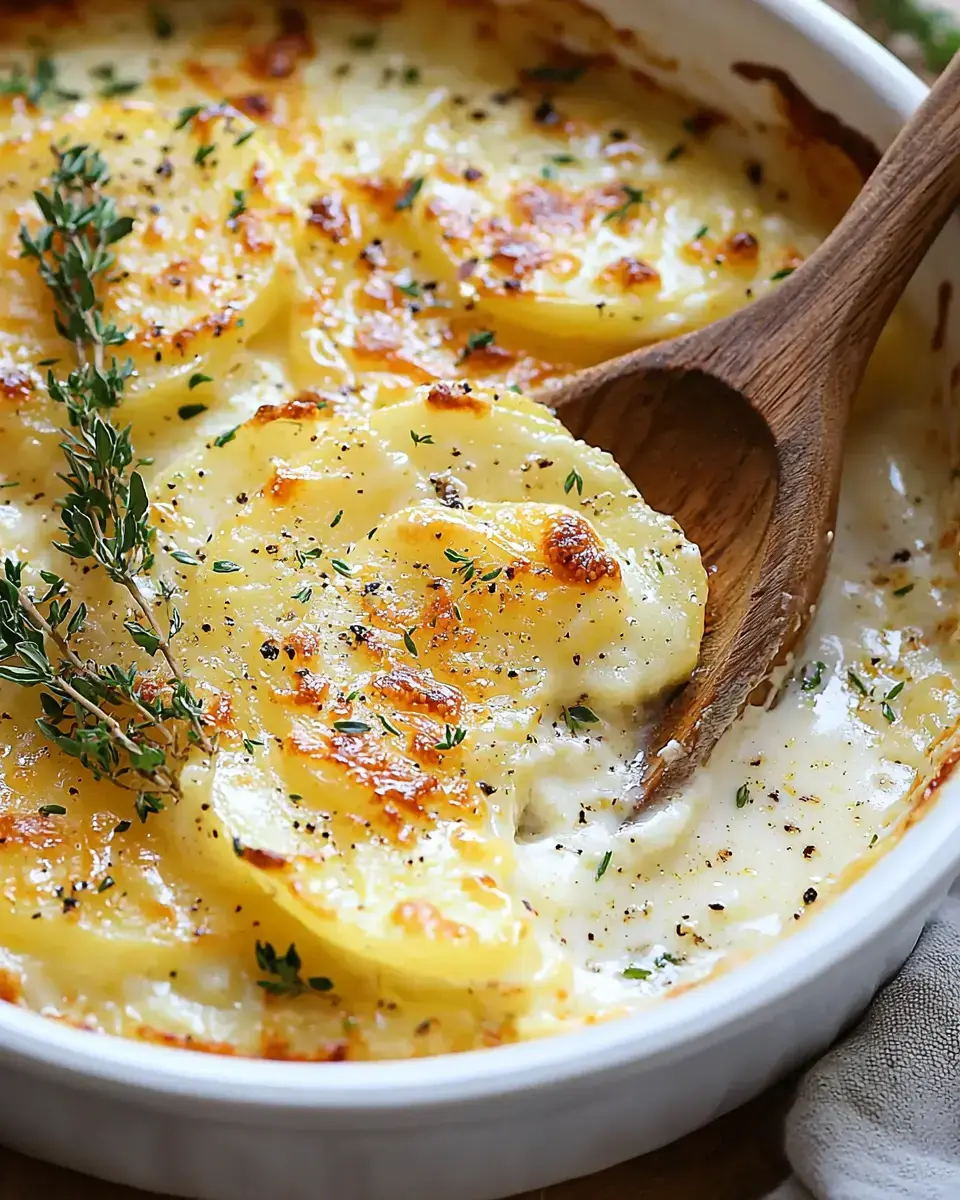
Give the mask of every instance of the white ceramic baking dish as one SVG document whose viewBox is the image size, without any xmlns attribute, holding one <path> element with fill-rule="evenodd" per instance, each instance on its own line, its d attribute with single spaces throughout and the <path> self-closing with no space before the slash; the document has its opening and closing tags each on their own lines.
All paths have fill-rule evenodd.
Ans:
<svg viewBox="0 0 960 1200">
<path fill-rule="evenodd" d="M 428 1060 L 363 1064 L 293 1064 L 215 1057 L 86 1034 L 0 1003 L 0 1138 L 19 1150 L 119 1182 L 206 1200 L 490 1200 L 597 1170 L 672 1140 L 735 1106 L 829 1043 L 911 950 L 924 920 L 960 867 L 960 778 L 943 786 L 930 810 L 874 868 L 799 932 L 738 970 L 640 1015 L 554 1039 Z M 596 6 L 681 66 L 680 79 L 701 98 L 726 108 L 770 115 L 769 89 L 748 84 L 729 70 L 733 61 L 750 60 L 784 68 L 807 94 L 883 147 L 924 94 L 924 86 L 896 60 L 818 0 L 596 0 Z M 933 325 L 936 288 L 952 266 L 954 289 L 960 288 L 960 226 L 946 231 L 913 288 L 913 305 Z M 947 340 L 960 349 L 956 325 Z"/>
</svg>

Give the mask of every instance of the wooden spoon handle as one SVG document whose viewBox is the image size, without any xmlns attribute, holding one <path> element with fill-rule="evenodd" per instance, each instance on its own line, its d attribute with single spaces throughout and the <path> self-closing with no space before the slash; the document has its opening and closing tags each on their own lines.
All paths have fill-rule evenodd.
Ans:
<svg viewBox="0 0 960 1200">
<path fill-rule="evenodd" d="M 845 360 L 845 369 L 860 374 L 890 314 L 930 246 L 960 200 L 960 59 L 958 55 L 896 138 L 837 227 L 803 267 L 755 309 L 754 319 L 759 349 L 751 373 L 779 360 L 787 352 L 807 358 L 800 347 L 819 344 L 818 356 Z M 746 391 L 756 391 L 756 376 L 743 382 Z M 770 310 L 776 305 L 777 317 L 772 322 Z M 808 319 L 815 308 L 817 321 Z"/>
<path fill-rule="evenodd" d="M 960 199 L 960 58 L 958 54 L 909 122 L 903 128 L 837 227 L 804 265 L 757 302 L 698 331 L 630 353 L 577 373 L 571 380 L 544 393 L 544 401 L 555 406 L 596 396 L 600 387 L 637 375 L 686 367 L 692 362 L 744 395 L 761 412 L 778 440 L 789 436 L 810 417 L 804 401 L 812 386 L 830 378 L 831 387 L 817 389 L 824 399 L 820 417 L 841 438 L 848 408 L 883 326 L 922 259 Z"/>
</svg>

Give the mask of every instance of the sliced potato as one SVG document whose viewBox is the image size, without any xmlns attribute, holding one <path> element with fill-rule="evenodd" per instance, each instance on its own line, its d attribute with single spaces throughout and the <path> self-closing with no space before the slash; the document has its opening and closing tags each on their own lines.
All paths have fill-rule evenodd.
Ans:
<svg viewBox="0 0 960 1200">
<path fill-rule="evenodd" d="M 79 109 L 0 145 L 0 172 L 18 186 L 0 191 L 0 253 L 5 284 L 0 302 L 0 362 L 6 372 L 33 374 L 39 361 L 64 358 L 70 351 L 55 329 L 51 296 L 38 274 L 35 260 L 21 257 L 19 228 L 37 229 L 42 219 L 30 195 L 35 188 L 49 193 L 51 173 L 57 163 L 52 146 L 94 145 L 104 154 L 112 176 L 106 191 L 115 201 L 118 213 L 135 219 L 133 231 L 116 244 L 117 263 L 102 285 L 105 318 L 129 333 L 129 340 L 115 354 L 132 359 L 137 373 L 127 386 L 131 398 L 160 398 L 172 388 L 183 391 L 192 374 L 217 377 L 248 338 L 267 321 L 282 298 L 290 267 L 293 221 L 289 195 L 272 154 L 256 137 L 244 140 L 253 127 L 238 113 L 216 109 L 202 110 L 178 130 L 176 116 L 149 103 L 102 102 Z"/>
<path fill-rule="evenodd" d="M 225 950 L 238 938 L 233 899 L 213 887 L 198 897 L 195 881 L 180 863 L 171 863 L 163 822 L 156 817 L 143 825 L 134 814 L 133 796 L 104 781 L 96 783 L 65 757 L 55 752 L 30 722 L 17 737 L 3 763 L 4 806 L 0 818 L 0 890 L 4 946 L 11 950 L 63 962 L 76 988 L 84 982 L 102 989 L 105 982 L 151 973 L 155 978 L 183 966 L 201 940 L 206 951 Z M 23 711 L 25 697 L 3 683 L 3 705 Z"/>
<path fill-rule="evenodd" d="M 536 737 L 571 738 L 561 714 L 580 704 L 598 739 L 628 727 L 632 709 L 690 673 L 702 631 L 705 578 L 698 556 L 671 520 L 651 512 L 609 457 L 576 442 L 546 410 L 518 397 L 444 383 L 353 425 L 317 414 L 250 425 L 171 474 L 163 531 L 202 557 L 202 566 L 187 566 L 182 648 L 221 735 L 216 764 L 197 761 L 185 775 L 186 812 L 204 836 L 197 852 L 226 880 L 246 873 L 281 907 L 332 946 L 394 971 L 456 983 L 534 980 L 543 960 L 533 920 L 514 884 L 513 836 L 526 797 L 515 791 L 512 774 Z"/>
</svg>

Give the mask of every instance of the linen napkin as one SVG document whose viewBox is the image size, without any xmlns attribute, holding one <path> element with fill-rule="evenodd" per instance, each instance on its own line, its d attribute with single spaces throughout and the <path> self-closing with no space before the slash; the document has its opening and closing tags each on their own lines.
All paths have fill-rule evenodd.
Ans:
<svg viewBox="0 0 960 1200">
<path fill-rule="evenodd" d="M 806 1074 L 786 1120 L 786 1151 L 795 1175 L 767 1200 L 960 1200 L 960 896 L 951 895 L 926 927 L 913 954 L 895 978 L 880 991 L 859 1025 Z"/>
</svg>

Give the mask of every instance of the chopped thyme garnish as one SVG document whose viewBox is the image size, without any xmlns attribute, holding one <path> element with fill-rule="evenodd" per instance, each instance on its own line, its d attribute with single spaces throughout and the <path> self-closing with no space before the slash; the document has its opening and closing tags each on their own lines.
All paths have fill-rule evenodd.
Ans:
<svg viewBox="0 0 960 1200">
<path fill-rule="evenodd" d="M 346 577 L 351 577 L 353 574 L 353 569 L 346 563 L 339 559 L 331 559 L 331 564 L 334 570 Z"/>
<path fill-rule="evenodd" d="M 737 790 L 735 800 L 737 809 L 743 809 L 751 800 L 750 790 L 748 783 L 744 782 Z"/>
<path fill-rule="evenodd" d="M 460 356 L 460 361 L 464 360 L 477 350 L 482 350 L 494 344 L 496 336 L 495 331 L 485 330 L 473 331 L 469 333 L 466 345 Z"/>
<path fill-rule="evenodd" d="M 241 146 L 251 139 L 255 135 L 256 131 L 255 129 L 250 129 L 238 135 L 233 144 L 235 148 Z"/>
<path fill-rule="evenodd" d="M 401 731 L 394 725 L 384 715 L 377 713 L 377 717 L 386 733 L 397 736 L 401 736 Z"/>
<path fill-rule="evenodd" d="M 402 77 L 405 84 L 412 85 L 419 83 L 421 79 L 421 72 L 419 68 L 415 66 L 406 66 L 403 71 Z"/>
<path fill-rule="evenodd" d="M 914 590 L 915 585 L 914 583 L 910 583 L 897 588 L 893 592 L 894 597 L 901 597 L 905 596 Z"/>
<path fill-rule="evenodd" d="M 312 598 L 313 593 L 312 588 L 308 586 L 304 586 L 292 595 L 291 599 L 304 603 L 309 603 Z"/>
<path fill-rule="evenodd" d="M 246 203 L 245 192 L 241 189 L 234 189 L 233 194 L 233 204 L 227 218 L 227 223 L 229 227 L 233 228 L 237 225 L 238 218 L 246 212 Z"/>
<path fill-rule="evenodd" d="M 469 582 L 474 576 L 476 569 L 476 559 L 447 547 L 443 552 L 448 561 L 457 564 L 453 571 L 454 576 L 461 575 L 465 583 Z"/>
<path fill-rule="evenodd" d="M 631 966 L 623 970 L 622 977 L 626 979 L 637 980 L 644 980 L 648 979 L 652 976 L 653 972 L 648 969 L 636 966 Z"/>
<path fill-rule="evenodd" d="M 65 815 L 67 811 L 65 806 L 55 803 L 41 805 L 38 809 L 38 813 L 43 816 Z"/>
<path fill-rule="evenodd" d="M 306 562 L 320 557 L 323 552 L 321 547 L 314 547 L 307 550 L 295 549 L 294 553 L 299 567 L 303 567 Z"/>
<path fill-rule="evenodd" d="M 599 718 L 593 710 L 585 705 L 579 704 L 573 706 L 565 707 L 561 710 L 564 721 L 571 733 L 575 733 L 588 726 L 599 722 Z"/>
<path fill-rule="evenodd" d="M 45 56 L 40 56 L 35 60 L 33 75 L 29 76 L 18 66 L 13 68 L 9 77 L 0 81 L 0 94 L 13 95 L 22 95 L 32 106 L 37 107 L 44 101 L 71 102 L 80 99 L 80 93 L 60 87 L 57 82 L 58 72 L 53 60 Z"/>
<path fill-rule="evenodd" d="M 685 153 L 687 148 L 685 143 L 681 142 L 676 144 L 667 152 L 666 159 L 667 162 L 671 162 L 675 161 Z"/>
<path fill-rule="evenodd" d="M 194 155 L 194 161 L 196 165 L 203 165 L 206 161 L 216 150 L 216 144 L 204 144 L 198 147 Z"/>
<path fill-rule="evenodd" d="M 337 526 L 340 522 L 343 516 L 344 509 L 339 509 L 330 523 L 330 527 L 333 528 Z"/>
<path fill-rule="evenodd" d="M 564 492 L 568 495 L 575 486 L 579 496 L 582 496 L 583 490 L 583 479 L 576 467 L 573 467 L 567 476 L 564 483 Z"/>
<path fill-rule="evenodd" d="M 419 434 L 413 430 L 410 430 L 410 435 L 411 439 L 415 445 L 426 444 L 433 444 L 433 439 L 431 434 Z"/>
<path fill-rule="evenodd" d="M 636 189 L 628 185 L 622 185 L 623 191 L 626 198 L 622 204 L 604 217 L 604 223 L 612 223 L 624 219 L 629 213 L 631 208 L 643 202 L 644 194 L 643 189 Z"/>
<path fill-rule="evenodd" d="M 177 120 L 174 126 L 174 130 L 180 130 L 186 127 L 203 109 L 204 105 L 190 105 L 182 107 L 179 111 Z"/>
<path fill-rule="evenodd" d="M 703 224 L 698 228 L 693 237 L 693 241 L 698 241 L 705 236 L 706 236 L 709 231 L 709 225 Z"/>
<path fill-rule="evenodd" d="M 192 555 L 185 551 L 179 550 L 173 550 L 170 556 L 178 562 L 187 565 L 199 565 L 199 560 Z"/>
<path fill-rule="evenodd" d="M 138 89 L 141 85 L 140 81 L 134 80 L 121 80 L 116 78 L 115 67 L 111 64 L 105 64 L 91 69 L 90 74 L 101 81 L 102 85 L 99 91 L 99 95 L 104 98 L 112 98 L 130 93 Z"/>
<path fill-rule="evenodd" d="M 349 36 L 348 43 L 353 50 L 366 51 L 373 49 L 377 45 L 379 38 L 379 31 L 367 31 Z"/>
<path fill-rule="evenodd" d="M 889 702 L 896 699 L 903 690 L 905 685 L 904 681 L 900 681 L 892 687 L 886 694 L 881 702 L 880 706 L 881 714 L 888 723 L 892 723 L 896 721 L 897 715 Z"/>
<path fill-rule="evenodd" d="M 97 888 L 97 893 L 102 894 L 115 886 L 115 879 L 110 875 L 106 875 L 101 881 Z"/>
<path fill-rule="evenodd" d="M 435 749 L 445 751 L 453 749 L 460 745 L 465 739 L 467 732 L 465 728 L 459 726 L 455 727 L 445 724 L 445 730 L 443 739 L 435 744 Z"/>
<path fill-rule="evenodd" d="M 208 406 L 202 403 L 182 404 L 178 409 L 178 414 L 181 420 L 189 420 L 199 415 L 208 410 Z"/>
<path fill-rule="evenodd" d="M 420 283 L 414 279 L 406 283 L 400 283 L 395 281 L 395 285 L 400 292 L 409 297 L 417 299 L 422 298 L 422 291 Z"/>
<path fill-rule="evenodd" d="M 244 736 L 242 742 L 245 752 L 252 755 L 257 747 L 262 747 L 265 743 L 261 740 L 254 739 Z"/>
<path fill-rule="evenodd" d="M 862 696 L 867 697 L 869 694 L 869 690 L 862 680 L 852 669 L 847 669 L 847 677 L 849 681 Z"/>
<path fill-rule="evenodd" d="M 595 875 L 596 882 L 600 880 L 606 872 L 612 859 L 613 854 L 612 850 L 607 850 L 604 855 Z"/>
<path fill-rule="evenodd" d="M 784 267 L 773 273 L 770 277 L 771 281 L 779 281 L 793 274 L 796 269 L 795 267 Z"/>
<path fill-rule="evenodd" d="M 403 193 L 394 204 L 394 210 L 398 212 L 411 209 L 424 184 L 425 180 L 425 176 L 419 176 L 412 179 L 407 185 Z"/>
<path fill-rule="evenodd" d="M 198 372 L 191 375 L 188 381 L 188 390 L 193 390 L 197 387 L 205 383 L 213 382 L 213 378 L 207 375 Z"/>
<path fill-rule="evenodd" d="M 803 669 L 801 676 L 801 687 L 803 691 L 811 691 L 816 689 L 821 686 L 823 673 L 827 666 L 821 661 L 817 660 L 812 663 L 807 664 Z"/>
<path fill-rule="evenodd" d="M 294 944 L 290 944 L 285 955 L 279 957 L 271 943 L 257 940 L 255 951 L 257 966 L 273 978 L 257 980 L 257 985 L 272 995 L 295 998 L 311 991 L 322 993 L 332 990 L 333 983 L 328 977 L 310 977 L 305 980 L 300 976 L 301 961 Z"/>
<path fill-rule="evenodd" d="M 409 653 L 414 657 L 418 657 L 418 650 L 412 636 L 413 629 L 404 631 L 403 638 L 404 645 Z"/>
<path fill-rule="evenodd" d="M 365 722 L 356 720 L 338 720 L 333 723 L 333 727 L 337 732 L 354 735 L 370 732 L 371 726 Z"/>
<path fill-rule="evenodd" d="M 239 572 L 243 569 L 240 565 L 230 560 L 216 560 L 213 564 L 213 571 L 216 573 L 234 573 Z"/>
<path fill-rule="evenodd" d="M 233 440 L 240 426 L 235 426 L 230 429 L 220 434 L 214 439 L 213 444 L 216 447 L 223 447 Z"/>
</svg>

